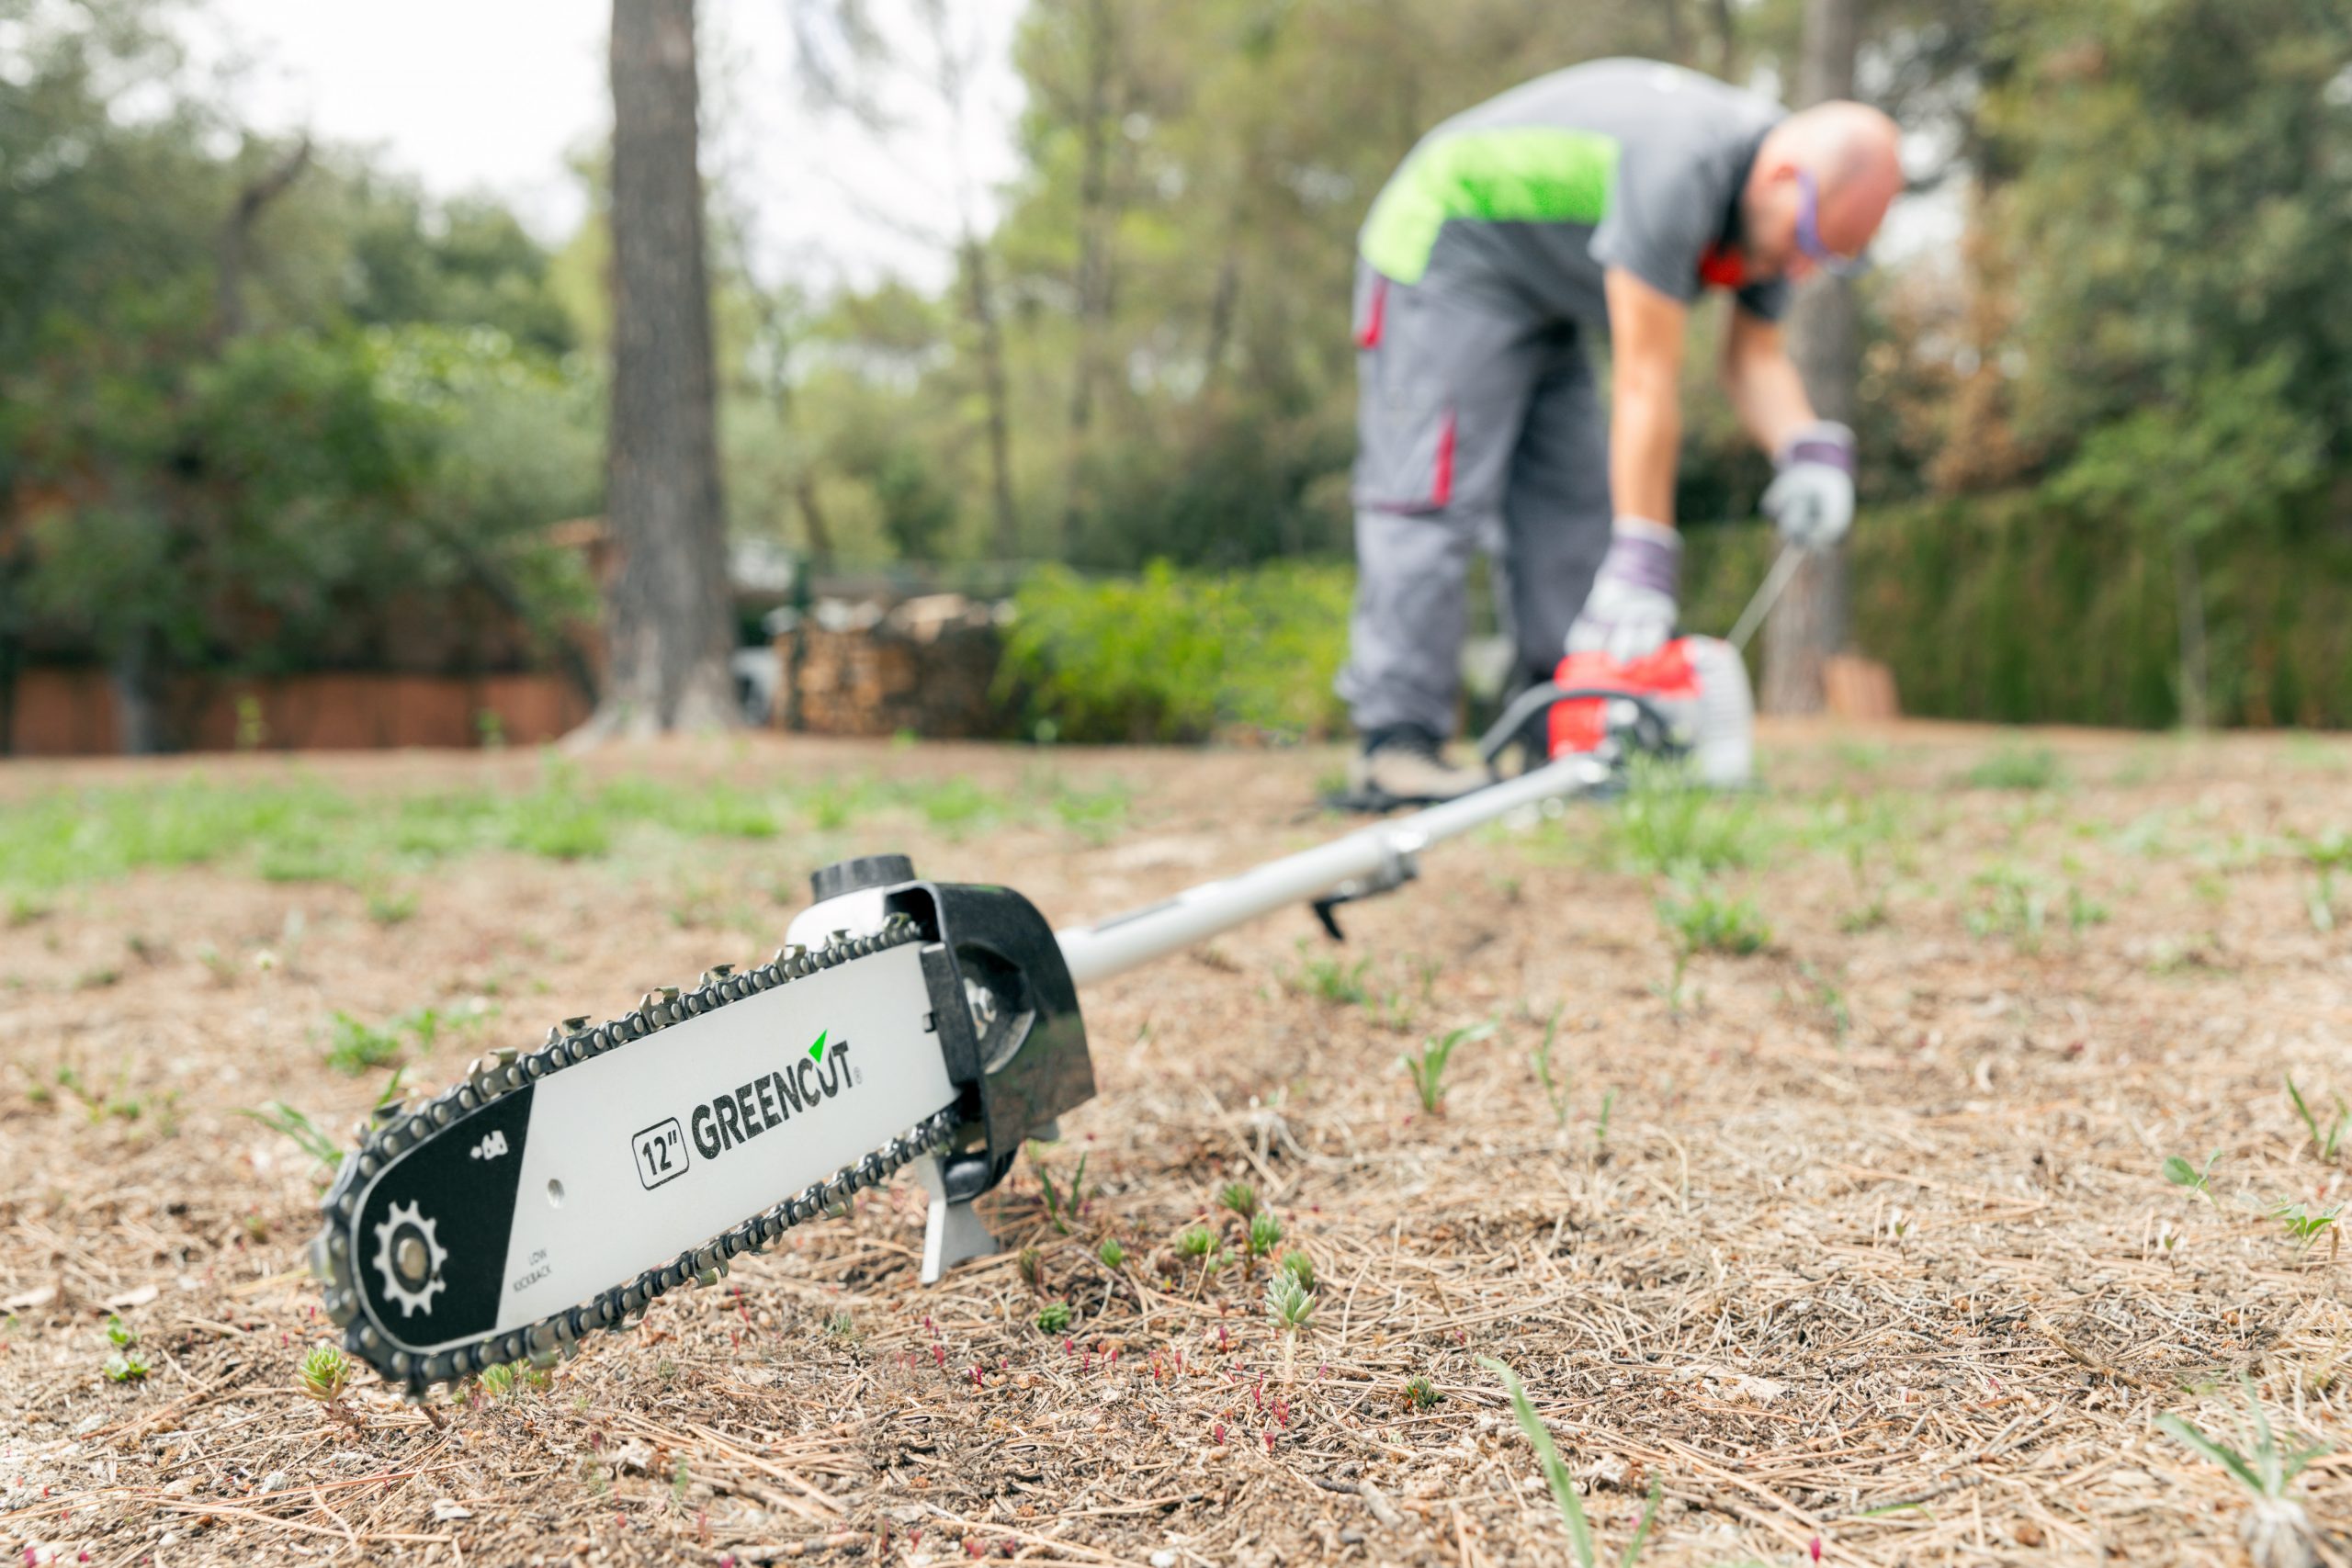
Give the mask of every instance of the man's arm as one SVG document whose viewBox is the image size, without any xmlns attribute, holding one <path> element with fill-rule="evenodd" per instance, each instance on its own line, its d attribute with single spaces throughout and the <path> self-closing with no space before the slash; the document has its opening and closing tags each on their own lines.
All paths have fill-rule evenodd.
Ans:
<svg viewBox="0 0 2352 1568">
<path fill-rule="evenodd" d="M 1850 527 L 1855 507 L 1853 433 L 1843 424 L 1819 420 L 1784 346 L 1780 326 L 1763 318 L 1735 309 L 1724 342 L 1722 379 L 1746 430 L 1773 459 L 1779 473 L 1759 503 L 1790 544 L 1815 548 L 1832 547 Z"/>
<path fill-rule="evenodd" d="M 1747 433 L 1768 455 L 1779 456 L 1799 432 L 1818 423 L 1800 377 L 1787 353 L 1782 331 L 1778 323 L 1736 309 L 1731 311 L 1721 363 L 1721 381 Z"/>
<path fill-rule="evenodd" d="M 1610 267 L 1603 276 L 1611 330 L 1612 401 L 1610 434 L 1610 470 L 1613 509 L 1616 513 L 1671 526 L 1679 432 L 1679 373 L 1688 322 L 1688 307 L 1622 267 Z"/>
</svg>

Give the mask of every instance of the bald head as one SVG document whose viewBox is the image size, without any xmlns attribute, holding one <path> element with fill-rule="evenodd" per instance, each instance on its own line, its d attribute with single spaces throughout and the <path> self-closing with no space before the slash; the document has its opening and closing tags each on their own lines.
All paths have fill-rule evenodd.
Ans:
<svg viewBox="0 0 2352 1568">
<path fill-rule="evenodd" d="M 1841 100 L 1824 103 L 1793 114 L 1771 129 L 1760 145 L 1743 196 L 1744 226 L 1750 260 L 1765 270 L 1801 278 L 1814 268 L 1797 236 L 1803 204 L 1801 175 L 1809 176 L 1816 193 L 1815 228 L 1819 245 L 1840 256 L 1859 255 L 1867 246 L 1905 183 L 1899 159 L 1899 129 L 1884 113 L 1865 105 Z"/>
</svg>

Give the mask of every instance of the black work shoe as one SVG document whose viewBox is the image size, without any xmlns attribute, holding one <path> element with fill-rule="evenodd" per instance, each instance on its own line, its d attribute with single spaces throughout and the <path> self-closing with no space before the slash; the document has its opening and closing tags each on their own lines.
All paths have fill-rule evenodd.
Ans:
<svg viewBox="0 0 2352 1568">
<path fill-rule="evenodd" d="M 1400 807 L 1433 805 L 1466 795 L 1494 781 L 1484 768 L 1453 766 L 1444 760 L 1442 741 L 1436 735 L 1414 726 L 1396 726 L 1367 733 L 1363 750 L 1351 765 L 1346 794 L 1334 802 L 1351 809 L 1381 812 Z"/>
</svg>

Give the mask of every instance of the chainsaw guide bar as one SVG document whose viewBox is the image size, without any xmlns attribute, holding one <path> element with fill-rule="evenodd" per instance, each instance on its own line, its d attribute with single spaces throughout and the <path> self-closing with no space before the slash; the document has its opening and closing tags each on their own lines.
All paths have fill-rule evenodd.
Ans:
<svg viewBox="0 0 2352 1568">
<path fill-rule="evenodd" d="M 325 1224 L 310 1254 L 347 1348 L 414 1393 L 502 1363 L 570 1356 L 589 1332 L 629 1326 L 653 1299 L 689 1281 L 713 1283 L 733 1260 L 922 1160 L 935 1211 L 926 1276 L 937 1270 L 942 1213 L 995 1185 L 1024 1139 L 1092 1095 L 1094 1084 L 1072 986 L 1049 927 L 1026 900 L 1006 889 L 916 882 L 902 857 L 876 857 L 820 873 L 820 892 L 879 899 L 876 930 L 785 951 L 753 970 L 712 969 L 691 989 L 649 994 L 638 1009 L 594 1027 L 574 1018 L 530 1054 L 503 1051 L 478 1059 L 465 1081 L 428 1102 L 383 1108 L 321 1202 Z"/>
</svg>

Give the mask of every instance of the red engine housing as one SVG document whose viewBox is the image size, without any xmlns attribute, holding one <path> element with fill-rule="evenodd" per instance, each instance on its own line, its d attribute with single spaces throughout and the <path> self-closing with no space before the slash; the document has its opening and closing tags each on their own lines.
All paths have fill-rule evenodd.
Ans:
<svg viewBox="0 0 2352 1568">
<path fill-rule="evenodd" d="M 1697 703 L 1701 690 L 1700 672 L 1690 655 L 1690 638 L 1671 639 L 1647 657 L 1623 664 L 1598 650 L 1570 654 L 1558 665 L 1554 682 L 1564 689 L 1618 693 L 1669 707 Z M 1606 700 L 1597 697 L 1557 702 L 1550 710 L 1549 750 L 1552 757 L 1597 751 L 1606 737 Z"/>
</svg>

